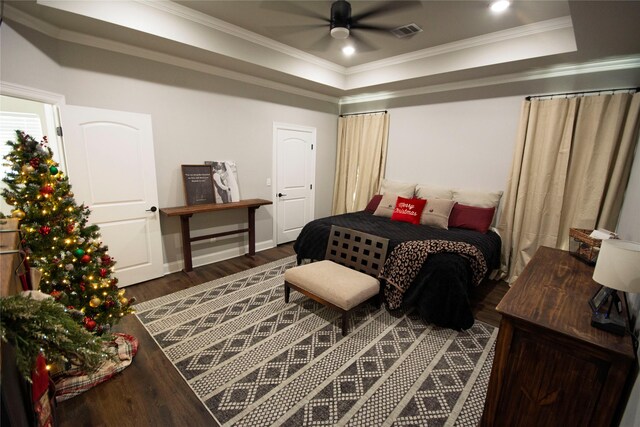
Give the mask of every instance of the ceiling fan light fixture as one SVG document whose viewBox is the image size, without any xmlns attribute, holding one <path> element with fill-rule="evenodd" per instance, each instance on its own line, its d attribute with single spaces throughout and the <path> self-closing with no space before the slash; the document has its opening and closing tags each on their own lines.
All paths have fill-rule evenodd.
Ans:
<svg viewBox="0 0 640 427">
<path fill-rule="evenodd" d="M 333 27 L 330 32 L 331 36 L 335 39 L 345 39 L 349 37 L 349 29 L 345 27 Z"/>
<path fill-rule="evenodd" d="M 342 47 L 342 51 L 345 56 L 351 56 L 355 53 L 355 49 L 353 46 L 349 45 Z"/>
<path fill-rule="evenodd" d="M 495 0 L 490 3 L 490 8 L 493 12 L 498 13 L 502 12 L 509 8 L 509 7 L 511 3 L 509 0 Z"/>
</svg>

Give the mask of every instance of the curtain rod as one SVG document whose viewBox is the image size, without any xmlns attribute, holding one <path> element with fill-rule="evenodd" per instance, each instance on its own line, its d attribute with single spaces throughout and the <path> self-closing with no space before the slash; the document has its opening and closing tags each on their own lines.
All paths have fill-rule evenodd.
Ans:
<svg viewBox="0 0 640 427">
<path fill-rule="evenodd" d="M 525 97 L 525 100 L 530 101 L 531 99 L 544 98 L 548 97 L 552 98 L 553 97 L 557 97 L 573 95 L 584 95 L 594 93 L 612 92 L 623 91 L 633 91 L 638 92 L 640 91 L 640 87 L 633 87 L 629 88 L 607 89 L 576 92 L 571 92 L 554 94 L 542 95 L 534 95 Z"/>
<path fill-rule="evenodd" d="M 377 110 L 379 111 L 375 111 L 356 113 L 340 114 L 339 117 L 343 117 L 355 115 L 376 114 L 374 113 L 388 113 L 388 111 L 386 110 Z"/>
</svg>

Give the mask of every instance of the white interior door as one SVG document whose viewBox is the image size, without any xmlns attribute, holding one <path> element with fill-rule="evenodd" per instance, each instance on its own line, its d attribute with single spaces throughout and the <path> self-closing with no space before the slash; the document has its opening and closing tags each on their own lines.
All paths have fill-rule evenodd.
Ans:
<svg viewBox="0 0 640 427">
<path fill-rule="evenodd" d="M 120 286 L 127 286 L 163 275 L 163 256 L 160 226 L 151 119 L 150 115 L 73 106 L 63 106 L 61 110 L 61 121 L 63 126 L 64 144 L 69 179 L 78 204 L 83 203 L 91 209 L 89 223 L 99 225 L 103 243 L 108 246 L 109 254 L 116 260 L 115 273 Z"/>
<path fill-rule="evenodd" d="M 276 234 L 277 244 L 284 243 L 295 240 L 306 223 L 313 219 L 315 186 L 315 147 L 316 129 L 280 124 L 274 124 L 275 155 L 276 163 L 275 167 L 276 193 L 275 201 L 276 217 Z"/>
</svg>

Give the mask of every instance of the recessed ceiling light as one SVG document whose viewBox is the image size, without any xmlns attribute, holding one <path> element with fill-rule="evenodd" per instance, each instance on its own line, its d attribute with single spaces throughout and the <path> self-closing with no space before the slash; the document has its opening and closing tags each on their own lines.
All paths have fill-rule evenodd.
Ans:
<svg viewBox="0 0 640 427">
<path fill-rule="evenodd" d="M 353 46 L 349 45 L 342 48 L 342 51 L 344 55 L 349 56 L 353 55 L 355 53 L 355 49 Z"/>
<path fill-rule="evenodd" d="M 491 10 L 496 13 L 505 11 L 510 5 L 511 2 L 508 0 L 497 0 L 492 2 L 491 1 L 490 8 Z"/>
</svg>

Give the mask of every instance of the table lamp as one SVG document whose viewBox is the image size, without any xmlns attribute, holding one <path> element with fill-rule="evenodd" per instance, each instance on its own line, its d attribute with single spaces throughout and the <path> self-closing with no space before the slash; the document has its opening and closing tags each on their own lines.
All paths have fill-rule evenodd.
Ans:
<svg viewBox="0 0 640 427">
<path fill-rule="evenodd" d="M 593 312 L 591 326 L 623 336 L 627 329 L 625 320 L 622 315 L 622 306 L 620 297 L 616 291 L 640 293 L 640 243 L 614 239 L 607 239 L 602 241 L 592 279 L 602 286 L 589 302 Z M 606 313 L 599 310 L 605 303 L 610 300 Z"/>
</svg>

